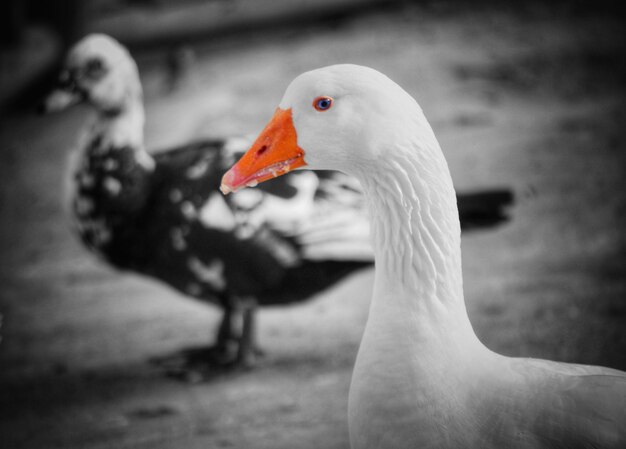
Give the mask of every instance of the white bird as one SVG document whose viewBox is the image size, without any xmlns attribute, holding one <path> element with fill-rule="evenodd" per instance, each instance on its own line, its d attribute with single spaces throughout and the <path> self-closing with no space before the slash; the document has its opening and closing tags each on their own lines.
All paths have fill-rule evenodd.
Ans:
<svg viewBox="0 0 626 449">
<path fill-rule="evenodd" d="M 308 72 L 296 78 L 289 86 L 274 117 L 242 159 L 222 179 L 222 192 L 233 191 L 300 167 L 341 170 L 357 178 L 363 186 L 369 206 L 376 265 L 375 281 L 369 317 L 356 361 L 349 394 L 349 434 L 353 449 L 372 448 L 626 448 L 626 373 L 613 369 L 534 359 L 505 357 L 489 350 L 477 339 L 468 317 L 463 296 L 459 220 L 455 193 L 447 164 L 435 136 L 418 103 L 396 83 L 374 69 L 353 65 L 337 65 Z"/>
</svg>

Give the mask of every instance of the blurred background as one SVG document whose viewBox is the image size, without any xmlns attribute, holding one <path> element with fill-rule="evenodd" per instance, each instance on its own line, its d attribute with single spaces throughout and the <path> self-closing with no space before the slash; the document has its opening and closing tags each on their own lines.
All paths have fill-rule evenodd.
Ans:
<svg viewBox="0 0 626 449">
<path fill-rule="evenodd" d="M 90 111 L 85 105 L 58 115 L 39 117 L 33 111 L 54 79 L 66 48 L 88 32 L 106 32 L 127 45 L 138 62 L 146 97 L 146 146 L 154 151 L 199 137 L 256 134 L 269 119 L 289 82 L 302 71 L 348 61 L 377 68 L 399 83 L 420 102 L 442 145 L 458 190 L 507 186 L 517 198 L 508 224 L 463 236 L 465 296 L 475 331 L 487 346 L 506 355 L 545 358 L 626 369 L 626 151 L 625 142 L 626 45 L 623 16 L 616 1 L 513 2 L 326 0 L 189 0 L 170 2 L 159 0 L 4 0 L 0 8 L 0 423 L 0 446 L 4 448 L 348 448 L 346 416 L 349 379 L 368 309 L 373 270 L 361 271 L 302 305 L 264 309 L 260 315 L 260 342 L 268 354 L 255 369 L 193 385 L 167 378 L 150 360 L 186 347 L 205 344 L 219 318 L 218 310 L 137 275 L 116 272 L 87 252 L 68 229 L 61 194 L 67 158 Z"/>
</svg>

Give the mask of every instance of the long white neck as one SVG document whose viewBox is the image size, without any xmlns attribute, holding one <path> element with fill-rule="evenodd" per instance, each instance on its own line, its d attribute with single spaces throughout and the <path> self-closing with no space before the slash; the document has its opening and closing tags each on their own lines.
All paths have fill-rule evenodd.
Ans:
<svg viewBox="0 0 626 449">
<path fill-rule="evenodd" d="M 432 130 L 424 119 L 413 122 L 416 129 L 407 129 L 400 135 L 382 153 L 385 157 L 376 162 L 376 166 L 360 171 L 359 178 L 364 187 L 369 202 L 372 224 L 372 236 L 376 259 L 376 277 L 374 291 L 373 307 L 391 308 L 393 301 L 406 312 L 411 312 L 416 323 L 425 333 L 429 328 L 444 329 L 448 324 L 473 335 L 464 305 L 460 240 L 460 225 L 455 193 L 447 164 Z M 417 141 L 413 136 L 422 136 Z"/>
<path fill-rule="evenodd" d="M 386 161 L 383 167 L 379 166 L 374 178 L 364 180 L 372 218 L 372 232 L 377 264 L 377 283 L 386 291 L 393 290 L 396 294 L 412 296 L 415 306 L 425 307 L 429 310 L 463 308 L 463 299 L 460 248 L 460 228 L 456 210 L 456 201 L 448 173 L 438 175 L 421 169 L 422 163 L 417 155 L 410 155 L 401 160 Z"/>
<path fill-rule="evenodd" d="M 418 431 L 427 434 L 429 429 L 417 429 L 415 417 L 428 413 L 446 413 L 455 407 L 453 391 L 466 380 L 470 372 L 487 360 L 490 353 L 476 338 L 468 318 L 463 298 L 459 218 L 455 194 L 447 164 L 431 129 L 423 117 L 388 140 L 389 146 L 379 153 L 385 156 L 374 166 L 360 166 L 354 173 L 362 183 L 369 201 L 376 266 L 374 289 L 370 312 L 354 371 L 349 404 L 351 439 L 354 447 L 376 447 L 375 438 L 390 431 L 399 435 Z M 419 141 L 412 136 L 422 136 Z"/>
</svg>

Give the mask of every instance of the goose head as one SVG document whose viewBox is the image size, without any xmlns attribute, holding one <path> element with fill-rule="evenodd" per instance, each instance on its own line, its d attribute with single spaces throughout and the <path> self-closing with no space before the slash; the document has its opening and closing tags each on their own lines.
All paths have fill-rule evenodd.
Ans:
<svg viewBox="0 0 626 449">
<path fill-rule="evenodd" d="M 356 175 L 373 167 L 388 156 L 388 151 L 394 151 L 394 142 L 408 130 L 414 129 L 416 120 L 421 121 L 429 128 L 415 100 L 399 86 L 383 74 L 373 69 L 356 65 L 344 64 L 317 69 L 298 76 L 288 87 L 273 117 L 246 154 L 224 175 L 221 189 L 226 193 L 267 180 L 305 166 L 312 169 L 333 169 Z"/>
<path fill-rule="evenodd" d="M 82 39 L 71 48 L 65 60 L 58 81 L 58 86 L 47 98 L 42 107 L 44 112 L 59 111 L 73 105 L 84 101 L 89 103 L 99 111 L 106 114 L 114 114 L 124 110 L 130 105 L 142 99 L 142 91 L 137 66 L 128 51 L 116 40 L 106 35 L 100 34 L 91 34 Z"/>
</svg>

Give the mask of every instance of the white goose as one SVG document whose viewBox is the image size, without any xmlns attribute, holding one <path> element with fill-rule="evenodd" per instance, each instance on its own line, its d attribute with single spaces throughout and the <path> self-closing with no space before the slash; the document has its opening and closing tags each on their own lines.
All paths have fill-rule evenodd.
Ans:
<svg viewBox="0 0 626 449">
<path fill-rule="evenodd" d="M 370 207 L 376 266 L 375 284 L 370 312 L 354 370 L 349 397 L 349 429 L 352 448 L 626 448 L 626 373 L 613 369 L 540 360 L 503 357 L 489 350 L 477 339 L 467 315 L 463 296 L 459 221 L 455 194 L 447 164 L 432 130 L 416 101 L 393 81 L 373 69 L 352 65 L 337 65 L 305 73 L 294 80 L 288 88 L 275 115 L 245 156 L 223 176 L 222 191 L 226 193 L 261 182 L 299 167 L 340 170 L 355 176 L 363 184 Z"/>
</svg>

